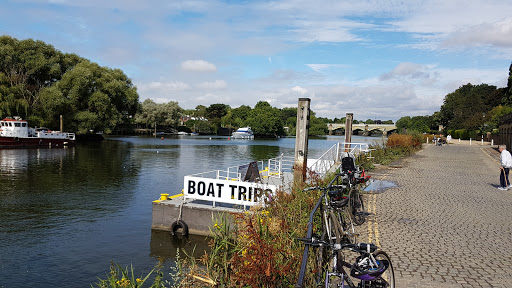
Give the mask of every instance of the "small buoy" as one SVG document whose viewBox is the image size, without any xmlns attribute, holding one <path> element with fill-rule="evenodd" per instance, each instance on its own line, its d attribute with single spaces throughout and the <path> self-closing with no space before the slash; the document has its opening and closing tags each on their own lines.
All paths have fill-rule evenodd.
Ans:
<svg viewBox="0 0 512 288">
<path fill-rule="evenodd" d="M 212 140 L 211 136 L 210 138 L 209 136 L 209 140 Z"/>
<path fill-rule="evenodd" d="M 164 137 L 162 135 L 161 140 L 164 140 Z"/>
<path fill-rule="evenodd" d="M 181 229 L 181 233 L 179 233 L 183 236 L 188 236 L 189 230 L 188 226 L 185 222 L 181 220 L 176 220 L 178 221 L 173 222 L 171 226 L 171 235 L 176 235 L 176 232 L 180 229 Z"/>
</svg>

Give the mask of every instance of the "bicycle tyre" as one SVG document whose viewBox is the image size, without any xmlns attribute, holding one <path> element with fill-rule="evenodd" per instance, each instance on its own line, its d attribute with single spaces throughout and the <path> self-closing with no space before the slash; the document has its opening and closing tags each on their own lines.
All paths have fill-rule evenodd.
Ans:
<svg viewBox="0 0 512 288">
<path fill-rule="evenodd" d="M 328 218 L 331 225 L 330 226 L 333 234 L 335 238 L 333 242 L 333 243 L 337 244 L 341 244 L 345 235 L 342 229 L 341 224 L 336 216 L 336 212 L 335 214 L 332 210 L 330 212 L 329 210 Z M 342 264 L 343 256 L 341 252 L 342 251 L 337 251 L 336 255 L 337 261 L 336 266 L 338 271 L 336 272 L 341 272 L 340 269 Z M 334 262 L 329 265 L 334 266 Z"/>
<path fill-rule="evenodd" d="M 352 221 L 356 226 L 361 225 L 365 222 L 366 218 L 366 213 L 364 207 L 364 203 L 362 195 L 358 190 L 354 188 L 350 191 L 349 198 L 349 208 L 350 214 Z"/>
<path fill-rule="evenodd" d="M 378 251 L 373 254 L 375 259 L 378 261 L 388 261 L 388 267 L 384 273 L 378 278 L 374 280 L 370 281 L 370 287 L 375 287 L 376 288 L 378 287 L 395 288 L 395 282 L 394 271 L 392 263 L 390 258 L 386 252 L 382 251 Z"/>
<path fill-rule="evenodd" d="M 329 256 L 328 255 L 327 247 L 323 246 L 320 246 L 316 248 L 315 255 L 315 260 L 316 279 L 317 286 L 324 282 L 324 271 L 327 266 Z M 327 229 L 325 223 L 323 223 L 322 232 L 320 239 L 322 241 L 326 241 L 328 236 L 327 235 Z M 324 222 L 324 220 L 321 221 Z"/>
<path fill-rule="evenodd" d="M 355 244 L 357 239 L 356 238 L 356 234 L 354 228 L 354 226 L 349 216 L 348 215 L 348 210 L 346 207 L 343 209 L 336 209 L 334 213 L 335 217 L 337 217 L 337 219 L 340 225 L 339 225 L 341 233 L 341 244 Z"/>
</svg>

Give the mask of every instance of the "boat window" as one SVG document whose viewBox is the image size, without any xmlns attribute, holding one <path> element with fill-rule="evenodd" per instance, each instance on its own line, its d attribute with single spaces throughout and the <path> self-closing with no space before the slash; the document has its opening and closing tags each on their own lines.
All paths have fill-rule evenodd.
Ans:
<svg viewBox="0 0 512 288">
<path fill-rule="evenodd" d="M 22 127 L 26 127 L 27 125 L 27 123 L 22 123 Z"/>
<path fill-rule="evenodd" d="M 15 127 L 21 127 L 21 123 L 14 123 L 15 125 Z"/>
<path fill-rule="evenodd" d="M 8 122 L 9 125 L 7 126 L 12 127 L 12 123 L 10 122 Z"/>
</svg>

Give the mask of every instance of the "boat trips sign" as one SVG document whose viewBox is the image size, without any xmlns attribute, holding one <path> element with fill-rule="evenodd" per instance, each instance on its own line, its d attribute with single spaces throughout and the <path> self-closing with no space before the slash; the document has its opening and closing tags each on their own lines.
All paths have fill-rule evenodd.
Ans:
<svg viewBox="0 0 512 288">
<path fill-rule="evenodd" d="M 252 182 L 245 182 L 233 181 L 199 177 L 185 176 L 184 179 L 184 198 L 220 202 L 238 205 L 254 205 L 263 202 L 269 195 L 274 194 L 277 190 L 278 186 Z"/>
</svg>

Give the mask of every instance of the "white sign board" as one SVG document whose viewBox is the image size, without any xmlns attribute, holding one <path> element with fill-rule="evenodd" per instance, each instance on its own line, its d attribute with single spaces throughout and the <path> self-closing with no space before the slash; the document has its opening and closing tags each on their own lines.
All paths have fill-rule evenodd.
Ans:
<svg viewBox="0 0 512 288">
<path fill-rule="evenodd" d="M 185 176 L 184 179 L 184 198 L 227 203 L 238 205 L 254 205 L 263 202 L 267 195 L 274 194 L 277 190 L 278 186 L 259 183 L 222 180 L 208 178 Z"/>
</svg>

